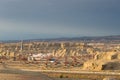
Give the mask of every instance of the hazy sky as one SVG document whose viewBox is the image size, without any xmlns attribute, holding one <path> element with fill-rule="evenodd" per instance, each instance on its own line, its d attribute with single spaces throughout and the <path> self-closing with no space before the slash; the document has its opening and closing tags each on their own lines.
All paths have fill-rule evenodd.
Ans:
<svg viewBox="0 0 120 80">
<path fill-rule="evenodd" d="M 88 36 L 96 36 L 115 35 L 120 35 L 120 0 L 0 0 L 0 40 L 4 40 L 23 39 L 32 39 L 47 38 L 66 37 Z"/>
</svg>

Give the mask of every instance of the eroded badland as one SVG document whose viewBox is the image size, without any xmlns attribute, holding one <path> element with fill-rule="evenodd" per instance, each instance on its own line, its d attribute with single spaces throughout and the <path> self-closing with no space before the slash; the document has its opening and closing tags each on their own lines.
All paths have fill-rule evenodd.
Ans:
<svg viewBox="0 0 120 80">
<path fill-rule="evenodd" d="M 6 68 L 9 69 L 31 70 L 38 71 L 46 70 L 63 71 L 114 71 L 119 71 L 120 69 L 120 41 L 118 40 L 113 40 L 109 41 L 28 41 L 12 42 L 8 43 L 2 42 L 0 44 L 0 65 L 1 63 L 0 69 Z"/>
<path fill-rule="evenodd" d="M 1 63 L 5 62 L 8 63 L 12 62 L 15 63 L 20 62 L 28 64 L 39 64 L 39 67 L 44 67 L 44 69 L 50 69 L 50 68 L 54 69 L 67 67 L 70 68 L 78 68 L 86 70 L 119 70 L 120 68 L 120 62 L 119 64 L 120 56 L 120 46 L 119 41 L 109 42 L 82 42 L 84 41 L 78 42 L 41 42 L 34 42 L 36 41 L 27 42 L 21 41 L 23 42 L 9 43 L 1 43 L 0 46 L 0 61 Z"/>
</svg>

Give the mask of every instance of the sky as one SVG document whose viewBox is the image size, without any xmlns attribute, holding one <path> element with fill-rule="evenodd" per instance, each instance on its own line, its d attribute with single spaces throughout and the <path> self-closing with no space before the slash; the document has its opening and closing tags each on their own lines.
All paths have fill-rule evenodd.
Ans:
<svg viewBox="0 0 120 80">
<path fill-rule="evenodd" d="M 0 40 L 12 40 L 31 39 L 40 39 L 53 38 L 68 37 L 72 37 L 91 36 L 99 36 L 116 35 L 120 35 L 120 0 L 0 0 Z"/>
</svg>

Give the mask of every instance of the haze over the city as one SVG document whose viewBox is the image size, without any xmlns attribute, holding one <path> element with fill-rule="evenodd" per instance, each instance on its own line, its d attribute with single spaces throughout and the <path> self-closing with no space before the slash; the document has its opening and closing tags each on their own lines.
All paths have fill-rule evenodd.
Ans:
<svg viewBox="0 0 120 80">
<path fill-rule="evenodd" d="M 0 0 L 0 40 L 12 40 L 27 39 L 31 39 L 50 38 L 69 37 L 91 36 L 98 36 L 115 35 L 119 35 L 120 33 L 120 0 Z"/>
</svg>

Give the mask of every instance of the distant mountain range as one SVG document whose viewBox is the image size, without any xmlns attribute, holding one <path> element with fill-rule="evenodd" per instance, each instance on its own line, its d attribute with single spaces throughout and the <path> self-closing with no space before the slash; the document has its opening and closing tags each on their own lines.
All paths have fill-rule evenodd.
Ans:
<svg viewBox="0 0 120 80">
<path fill-rule="evenodd" d="M 49 39 L 51 38 L 47 39 L 33 39 L 23 40 L 24 42 L 33 41 L 109 41 L 116 40 L 120 40 L 120 35 L 114 35 L 112 36 L 99 36 L 91 37 L 87 36 L 83 37 L 78 37 L 66 38 L 68 37 L 60 38 L 53 38 Z M 19 42 L 22 40 L 8 40 L 6 41 L 0 41 L 3 42 Z"/>
</svg>

